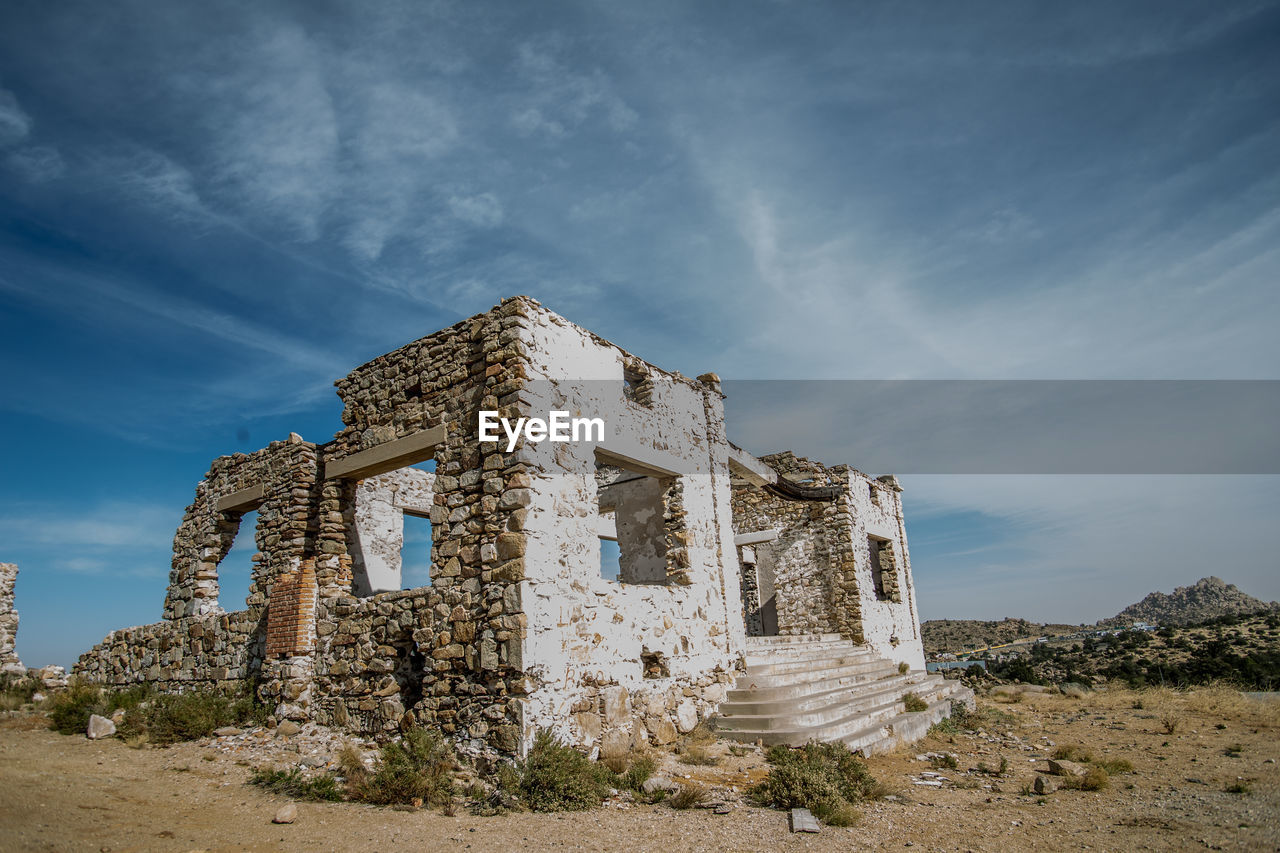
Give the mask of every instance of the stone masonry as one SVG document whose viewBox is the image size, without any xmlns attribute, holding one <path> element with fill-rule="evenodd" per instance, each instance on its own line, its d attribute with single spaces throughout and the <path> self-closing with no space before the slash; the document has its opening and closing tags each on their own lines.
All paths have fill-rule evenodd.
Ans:
<svg viewBox="0 0 1280 853">
<path fill-rule="evenodd" d="M 26 674 L 26 670 L 15 651 L 16 639 L 19 621 L 18 611 L 14 608 L 15 587 L 18 570 L 17 564 L 0 563 L 0 675 L 21 676 Z"/>
<path fill-rule="evenodd" d="M 160 623 L 114 631 L 80 658 L 76 669 L 86 680 L 118 686 L 147 681 L 166 691 L 250 685 L 280 719 L 312 720 L 370 734 L 414 725 L 435 727 L 465 749 L 520 755 L 541 727 L 588 749 L 610 752 L 646 742 L 667 743 L 715 713 L 741 671 L 748 633 L 837 634 L 923 668 L 898 488 L 892 479 L 873 480 L 845 466 L 827 468 L 784 453 L 758 460 L 727 442 L 720 381 L 711 373 L 694 380 L 653 366 L 521 296 L 492 309 L 374 359 L 337 382 L 343 428 L 323 445 L 292 436 L 256 452 L 217 458 L 197 489 L 174 539 L 172 571 Z M 484 409 L 512 419 L 565 411 L 607 423 L 604 437 L 565 443 L 480 441 L 479 414 Z M 218 584 L 218 566 L 238 535 L 254 537 L 252 582 L 245 601 L 227 601 Z M 429 583 L 403 590 L 409 571 L 403 563 L 406 515 L 430 519 Z M 605 547 L 619 550 L 617 578 L 601 570 Z M 256 530 L 239 530 L 241 518 L 256 509 Z M 761 619 L 763 585 L 776 613 Z"/>
</svg>

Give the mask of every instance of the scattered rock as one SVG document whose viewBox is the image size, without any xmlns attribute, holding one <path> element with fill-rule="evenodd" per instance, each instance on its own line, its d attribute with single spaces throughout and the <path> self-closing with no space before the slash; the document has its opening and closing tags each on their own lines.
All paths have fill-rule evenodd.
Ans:
<svg viewBox="0 0 1280 853">
<path fill-rule="evenodd" d="M 660 790 L 664 790 L 669 792 L 673 792 L 679 789 L 679 785 L 671 779 L 661 776 L 650 776 L 641 786 L 642 792 L 646 794 L 652 794 Z"/>
<path fill-rule="evenodd" d="M 274 824 L 293 824 L 297 818 L 297 810 L 296 805 L 292 803 L 288 803 L 277 810 L 272 820 Z"/>
<path fill-rule="evenodd" d="M 790 812 L 790 818 L 791 830 L 794 834 L 798 832 L 815 833 L 820 832 L 820 826 L 817 820 L 809 810 L 804 808 L 793 808 Z"/>
<path fill-rule="evenodd" d="M 88 739 L 94 740 L 112 736 L 116 733 L 116 724 L 110 719 L 96 714 L 92 714 L 89 720 L 86 733 Z"/>
<path fill-rule="evenodd" d="M 1048 761 L 1048 768 L 1050 773 L 1059 776 L 1069 776 L 1078 778 L 1082 778 L 1087 775 L 1087 769 L 1081 765 L 1067 760 L 1054 760 L 1052 759 Z"/>
<path fill-rule="evenodd" d="M 1033 783 L 1033 789 L 1036 794 L 1045 795 L 1053 793 L 1057 788 L 1057 783 L 1051 778 L 1041 775 L 1037 775 Z"/>
</svg>

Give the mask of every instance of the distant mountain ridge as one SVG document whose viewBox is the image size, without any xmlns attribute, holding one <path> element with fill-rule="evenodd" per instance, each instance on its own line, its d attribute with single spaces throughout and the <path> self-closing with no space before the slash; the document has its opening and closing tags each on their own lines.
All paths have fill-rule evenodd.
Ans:
<svg viewBox="0 0 1280 853">
<path fill-rule="evenodd" d="M 1140 601 L 1127 607 L 1115 616 L 1096 623 L 1101 627 L 1120 627 L 1136 623 L 1182 625 L 1202 622 L 1223 616 L 1254 613 L 1269 609 L 1280 609 L 1280 602 L 1267 603 L 1244 593 L 1233 584 L 1229 584 L 1214 575 L 1199 580 L 1193 585 L 1176 588 L 1173 593 L 1153 592 Z"/>
<path fill-rule="evenodd" d="M 1280 611 L 1280 602 L 1268 603 L 1248 595 L 1217 577 L 1209 576 L 1189 586 L 1176 588 L 1172 593 L 1152 592 L 1141 601 L 1127 607 L 1114 617 L 1097 621 L 1096 628 L 1120 628 L 1140 622 L 1161 625 L 1185 625 L 1203 622 L 1224 616 L 1255 613 L 1268 610 Z M 926 653 L 955 652 L 985 646 L 997 646 L 1017 640 L 1036 637 L 1070 634 L 1083 630 L 1091 630 L 1090 626 L 1031 622 L 1025 619 L 1007 618 L 999 621 L 965 620 L 929 620 L 921 623 L 921 634 Z"/>
</svg>

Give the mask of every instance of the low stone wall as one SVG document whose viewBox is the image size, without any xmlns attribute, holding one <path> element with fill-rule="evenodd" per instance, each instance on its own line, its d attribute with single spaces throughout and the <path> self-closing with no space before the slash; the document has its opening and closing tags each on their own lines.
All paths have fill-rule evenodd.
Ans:
<svg viewBox="0 0 1280 853">
<path fill-rule="evenodd" d="M 183 618 L 113 631 L 100 643 L 81 656 L 75 671 L 90 682 L 119 686 L 149 682 L 162 691 L 180 691 L 200 687 L 237 687 L 256 676 L 261 666 L 264 638 L 262 632 L 247 610 Z"/>
</svg>

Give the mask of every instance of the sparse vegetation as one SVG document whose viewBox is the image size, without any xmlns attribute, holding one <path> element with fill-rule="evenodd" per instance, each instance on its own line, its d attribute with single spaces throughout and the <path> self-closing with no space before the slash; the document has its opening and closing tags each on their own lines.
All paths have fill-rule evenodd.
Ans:
<svg viewBox="0 0 1280 853">
<path fill-rule="evenodd" d="M 1173 711 L 1166 711 L 1161 715 L 1160 720 L 1161 725 L 1165 734 L 1172 735 L 1176 733 L 1181 723 L 1181 715 Z"/>
<path fill-rule="evenodd" d="M 1072 761 L 1082 763 L 1089 763 L 1094 761 L 1094 756 L 1090 751 L 1081 746 L 1070 744 L 1063 744 L 1056 747 L 1051 755 L 1053 759 L 1058 760 Z"/>
<path fill-rule="evenodd" d="M 905 710 L 912 713 L 926 711 L 928 708 L 928 704 L 912 692 L 909 692 L 903 695 L 903 702 Z"/>
<path fill-rule="evenodd" d="M 1231 783 L 1224 787 L 1224 793 L 1243 795 L 1252 793 L 1252 787 L 1247 783 L 1241 780 Z"/>
<path fill-rule="evenodd" d="M 749 791 L 750 797 L 759 804 L 786 809 L 800 807 L 807 808 L 820 819 L 826 821 L 838 813 L 847 815 L 853 804 L 871 797 L 878 787 L 862 761 L 842 743 L 810 743 L 798 749 L 781 746 L 773 746 L 766 755 L 770 768 L 767 778 Z"/>
<path fill-rule="evenodd" d="M 899 663 L 898 667 L 898 671 L 899 675 L 906 675 L 910 670 L 910 665 L 904 661 Z"/>
<path fill-rule="evenodd" d="M 680 785 L 678 790 L 665 801 L 674 809 L 684 810 L 697 807 L 709 801 L 710 795 L 706 787 L 694 782 L 687 782 Z"/>
<path fill-rule="evenodd" d="M 701 746 L 692 745 L 685 748 L 680 752 L 678 757 L 680 762 L 685 764 L 694 765 L 710 766 L 718 763 L 719 759 L 711 754 L 707 749 Z"/>
<path fill-rule="evenodd" d="M 310 779 L 305 778 L 297 767 L 287 771 L 278 769 L 259 769 L 254 771 L 249 782 L 272 792 L 302 800 L 325 801 L 339 801 L 343 799 L 342 794 L 334 777 L 328 774 L 323 774 Z"/>
<path fill-rule="evenodd" d="M 1131 762 L 1126 759 L 1120 758 L 1115 758 L 1098 761 L 1096 764 L 1110 776 L 1117 776 L 1126 773 L 1132 773 L 1134 768 Z"/>
<path fill-rule="evenodd" d="M 936 769 L 955 769 L 959 766 L 955 755 L 948 752 L 933 755 L 930 759 L 931 765 Z"/>
<path fill-rule="evenodd" d="M 1007 771 L 1009 767 L 1009 762 L 1007 757 L 1001 755 L 998 767 L 992 767 L 986 764 L 985 761 L 979 761 L 975 769 L 978 773 L 991 776 L 1003 776 Z"/>
<path fill-rule="evenodd" d="M 1067 776 L 1062 778 L 1061 784 L 1064 789 L 1070 789 L 1088 791 L 1097 791 L 1105 789 L 1109 783 L 1109 778 L 1107 772 L 1099 766 L 1090 766 L 1083 777 Z"/>
<path fill-rule="evenodd" d="M 356 770 L 349 757 L 343 761 L 343 769 L 348 772 L 348 786 L 353 799 L 377 805 L 416 804 L 449 805 L 454 791 L 452 772 L 456 767 L 453 752 L 438 735 L 418 728 L 407 732 L 400 741 L 384 745 L 379 764 L 373 772 L 364 771 L 363 764 Z"/>
<path fill-rule="evenodd" d="M 591 761 L 580 752 L 560 742 L 549 731 L 543 730 L 536 734 L 533 746 L 522 765 L 516 769 L 518 781 L 512 780 L 521 800 L 530 810 L 546 812 L 585 810 L 599 805 L 607 794 L 613 775 L 606 766 Z"/>
</svg>

